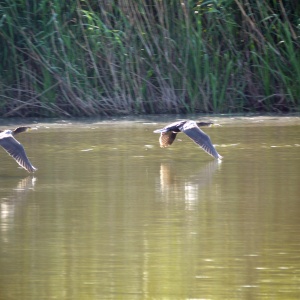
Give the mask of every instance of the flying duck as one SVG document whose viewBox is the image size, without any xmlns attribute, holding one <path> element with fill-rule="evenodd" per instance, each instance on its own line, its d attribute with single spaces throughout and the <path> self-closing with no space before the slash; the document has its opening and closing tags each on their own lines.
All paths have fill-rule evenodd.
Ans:
<svg viewBox="0 0 300 300">
<path fill-rule="evenodd" d="M 213 124 L 212 122 L 197 122 L 190 120 L 184 120 L 182 121 L 174 122 L 161 129 L 155 130 L 154 133 L 159 133 L 161 134 L 159 139 L 160 145 L 162 148 L 170 146 L 174 141 L 177 135 L 177 133 L 182 132 L 186 134 L 190 138 L 197 144 L 205 151 L 210 155 L 217 159 L 222 159 L 222 157 L 216 150 L 211 141 L 209 136 L 200 129 L 199 126 L 209 126 Z"/>
<path fill-rule="evenodd" d="M 8 154 L 14 158 L 19 165 L 29 172 L 33 172 L 37 170 L 30 162 L 21 143 L 20 143 L 13 137 L 16 135 L 23 132 L 29 131 L 32 127 L 19 127 L 13 130 L 8 130 L 0 131 L 0 144 Z"/>
</svg>

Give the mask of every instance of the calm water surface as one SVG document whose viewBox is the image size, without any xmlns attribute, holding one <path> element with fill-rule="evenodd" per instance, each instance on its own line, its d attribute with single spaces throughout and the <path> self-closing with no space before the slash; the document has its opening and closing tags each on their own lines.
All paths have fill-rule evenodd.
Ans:
<svg viewBox="0 0 300 300">
<path fill-rule="evenodd" d="M 168 149 L 159 149 L 158 136 L 152 132 L 175 118 L 104 121 L 90 120 L 82 122 L 64 121 L 32 123 L 37 129 L 19 136 L 32 162 L 39 170 L 31 177 L 0 148 L 0 300 L 85 299 L 300 299 L 300 117 L 206 118 L 220 123 L 223 127 L 205 128 L 223 159 L 220 164 L 197 147 L 189 138 L 183 135 Z M 1 123 L 0 129 L 8 127 Z M 9 124 L 13 129 L 17 124 Z"/>
</svg>

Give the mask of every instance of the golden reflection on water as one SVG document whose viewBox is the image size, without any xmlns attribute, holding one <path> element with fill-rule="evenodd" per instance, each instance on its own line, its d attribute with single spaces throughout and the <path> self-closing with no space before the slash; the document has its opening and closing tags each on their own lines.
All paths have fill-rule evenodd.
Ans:
<svg viewBox="0 0 300 300">
<path fill-rule="evenodd" d="M 180 199 L 180 201 L 184 201 L 186 205 L 186 209 L 191 208 L 195 202 L 199 201 L 199 190 L 212 182 L 213 175 L 217 170 L 221 168 L 222 160 L 212 160 L 204 164 L 201 168 L 197 167 L 198 171 L 189 172 L 186 174 L 178 174 L 175 168 L 174 163 L 168 162 L 169 163 L 163 162 L 160 166 L 160 186 L 161 198 L 165 201 L 172 201 L 175 199 Z"/>
<path fill-rule="evenodd" d="M 32 161 L 39 169 L 35 177 L 27 176 L 11 162 L 5 160 L 0 169 L 0 252 L 0 299 L 199 299 L 300 299 L 300 255 L 299 150 L 300 123 L 266 119 L 268 126 L 259 119 L 253 119 L 244 122 L 240 119 L 220 119 L 222 127 L 205 130 L 216 143 L 217 150 L 224 158 L 222 162 L 216 161 L 199 149 L 183 135 L 168 149 L 159 149 L 158 136 L 152 133 L 158 124 L 138 122 L 93 122 L 70 124 L 37 124 L 38 130 L 22 137 Z"/>
<path fill-rule="evenodd" d="M 2 191 L 0 201 L 1 233 L 1 237 L 4 241 L 7 238 L 6 233 L 13 225 L 14 219 L 14 215 L 16 210 L 20 206 L 22 206 L 29 192 L 34 190 L 34 187 L 36 182 L 36 178 L 32 176 L 28 176 L 19 180 L 16 186 L 12 188 L 10 187 L 6 187 L 3 179 L 1 189 Z M 6 180 L 9 185 L 10 181 Z"/>
</svg>

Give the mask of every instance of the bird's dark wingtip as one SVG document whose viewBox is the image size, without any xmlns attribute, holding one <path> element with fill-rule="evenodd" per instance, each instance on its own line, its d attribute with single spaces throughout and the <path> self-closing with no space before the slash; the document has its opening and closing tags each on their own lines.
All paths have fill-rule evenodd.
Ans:
<svg viewBox="0 0 300 300">
<path fill-rule="evenodd" d="M 29 173 L 33 173 L 38 170 L 37 168 L 31 165 L 31 166 L 26 168 L 26 169 Z"/>
</svg>

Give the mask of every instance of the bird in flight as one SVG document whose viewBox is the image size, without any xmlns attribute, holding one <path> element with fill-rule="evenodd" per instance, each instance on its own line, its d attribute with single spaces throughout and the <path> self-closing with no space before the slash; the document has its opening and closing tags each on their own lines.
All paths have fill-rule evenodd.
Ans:
<svg viewBox="0 0 300 300">
<path fill-rule="evenodd" d="M 8 154 L 14 158 L 19 165 L 29 172 L 33 172 L 37 170 L 31 163 L 28 158 L 24 149 L 24 148 L 21 143 L 20 143 L 13 137 L 16 135 L 20 133 L 25 132 L 31 129 L 30 127 L 19 127 L 13 130 L 8 130 L 0 131 L 0 144 Z"/>
<path fill-rule="evenodd" d="M 159 133 L 161 134 L 159 139 L 160 145 L 162 148 L 170 146 L 174 141 L 176 137 L 179 132 L 183 132 L 205 151 L 210 155 L 217 159 L 222 159 L 222 157 L 216 150 L 211 141 L 209 136 L 200 129 L 199 126 L 209 126 L 213 124 L 212 122 L 197 122 L 190 120 L 185 120 L 181 121 L 175 122 L 161 129 L 155 130 L 154 133 Z"/>
</svg>

